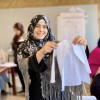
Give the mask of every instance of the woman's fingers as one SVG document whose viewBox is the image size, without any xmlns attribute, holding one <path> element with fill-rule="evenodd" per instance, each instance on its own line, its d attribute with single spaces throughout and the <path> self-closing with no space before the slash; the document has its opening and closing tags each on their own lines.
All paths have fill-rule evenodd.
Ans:
<svg viewBox="0 0 100 100">
<path fill-rule="evenodd" d="M 57 44 L 54 42 L 47 42 L 46 46 L 49 47 L 53 48 L 53 49 L 57 47 Z"/>
<path fill-rule="evenodd" d="M 79 44 L 86 45 L 87 43 L 88 42 L 84 39 L 82 40 L 80 40 Z"/>
<path fill-rule="evenodd" d="M 46 48 L 47 53 L 51 53 L 53 49 L 52 47 L 47 47 L 49 48 Z"/>
<path fill-rule="evenodd" d="M 75 44 L 79 44 L 77 43 L 81 40 L 81 36 L 80 35 L 76 37 L 75 37 L 72 43 Z"/>
<path fill-rule="evenodd" d="M 80 36 L 78 36 L 74 39 L 72 43 L 74 44 L 78 44 L 85 45 L 87 44 L 87 40 L 83 37 L 79 35 Z"/>
<path fill-rule="evenodd" d="M 43 46 L 42 50 L 44 54 L 46 54 L 52 52 L 52 50 L 56 48 L 57 46 L 58 45 L 54 42 L 48 42 Z"/>
</svg>

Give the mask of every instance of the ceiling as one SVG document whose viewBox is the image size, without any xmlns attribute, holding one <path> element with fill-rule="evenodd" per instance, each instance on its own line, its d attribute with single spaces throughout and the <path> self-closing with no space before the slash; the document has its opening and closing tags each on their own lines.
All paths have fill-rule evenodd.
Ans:
<svg viewBox="0 0 100 100">
<path fill-rule="evenodd" d="M 55 6 L 68 5 L 72 5 L 87 4 L 100 4 L 100 0 L 0 0 L 0 8 L 19 8 L 34 7 L 38 7 L 51 6 Z"/>
</svg>

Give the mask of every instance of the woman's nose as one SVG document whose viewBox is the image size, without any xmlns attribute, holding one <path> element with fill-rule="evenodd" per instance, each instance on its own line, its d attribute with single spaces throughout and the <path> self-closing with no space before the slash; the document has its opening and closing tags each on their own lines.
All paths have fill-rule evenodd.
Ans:
<svg viewBox="0 0 100 100">
<path fill-rule="evenodd" d="M 38 29 L 41 31 L 43 31 L 43 27 L 42 26 Z"/>
</svg>

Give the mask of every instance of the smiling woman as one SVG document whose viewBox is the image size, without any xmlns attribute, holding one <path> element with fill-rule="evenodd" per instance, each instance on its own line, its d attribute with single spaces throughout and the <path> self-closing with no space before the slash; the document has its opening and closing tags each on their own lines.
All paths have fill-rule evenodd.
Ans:
<svg viewBox="0 0 100 100">
<path fill-rule="evenodd" d="M 34 36 L 38 39 L 42 40 L 47 34 L 48 30 L 47 29 L 47 25 L 46 25 L 44 20 L 42 18 L 37 24 L 34 30 Z"/>
<path fill-rule="evenodd" d="M 46 64 L 44 62 L 47 58 L 46 59 L 47 54 L 44 58 L 44 55 L 43 53 L 42 55 L 38 57 L 40 60 L 40 61 L 37 61 L 36 56 L 37 51 L 41 49 L 44 44 L 48 41 L 54 41 L 54 37 L 51 33 L 51 31 L 49 23 L 47 18 L 43 15 L 38 15 L 36 16 L 32 19 L 30 24 L 28 28 L 28 34 L 29 32 L 28 39 L 21 45 L 20 46 L 18 50 L 18 60 L 20 67 L 21 70 L 24 77 L 24 78 L 26 85 L 26 100 L 44 100 L 42 96 L 41 83 L 40 73 L 46 70 L 47 68 Z M 27 63 L 25 63 L 21 60 L 24 58 L 28 61 L 24 61 Z M 38 54 L 37 55 L 41 54 L 41 52 Z M 38 62 L 40 62 L 39 66 L 38 63 Z M 28 56 L 29 58 L 29 59 L 27 58 Z M 42 58 L 44 59 L 42 60 L 41 60 Z M 23 48 L 23 52 L 22 50 Z M 33 63 L 34 62 L 36 63 Z M 26 66 L 23 66 L 24 65 Z M 36 66 L 38 67 L 35 67 Z"/>
<path fill-rule="evenodd" d="M 24 79 L 24 80 L 26 84 L 26 92 L 25 90 L 26 96 L 26 100 L 68 100 L 71 98 L 75 98 L 75 96 L 71 94 L 69 89 L 67 87 L 63 93 L 61 90 L 61 83 L 60 74 L 58 70 L 56 68 L 57 74 L 56 72 L 57 79 L 57 83 L 53 84 L 50 84 L 50 77 L 51 67 L 52 61 L 53 51 L 57 46 L 55 39 L 51 32 L 50 24 L 46 16 L 42 15 L 37 15 L 32 19 L 30 24 L 28 28 L 28 36 L 26 40 L 19 46 L 18 51 L 18 60 L 19 66 L 22 72 Z M 86 45 L 86 41 L 83 37 L 79 36 L 78 36 L 74 39 L 73 43 L 76 44 L 78 43 L 82 45 Z M 82 86 L 78 86 L 78 89 L 82 88 L 80 87 Z M 57 66 L 56 66 L 57 68 L 59 67 Z"/>
</svg>

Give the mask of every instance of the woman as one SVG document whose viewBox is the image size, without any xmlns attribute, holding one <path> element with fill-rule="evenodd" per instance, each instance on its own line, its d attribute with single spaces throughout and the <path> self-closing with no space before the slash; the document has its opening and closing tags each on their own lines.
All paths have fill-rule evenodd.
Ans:
<svg viewBox="0 0 100 100">
<path fill-rule="evenodd" d="M 89 62 L 92 73 L 90 75 L 92 78 L 91 86 L 90 87 L 90 91 L 91 95 L 93 95 L 98 99 L 96 100 L 100 100 L 100 37 L 98 40 L 97 47 L 95 49 L 94 48 L 90 54 L 89 58 Z"/>
<path fill-rule="evenodd" d="M 4 89 L 4 81 L 7 82 L 7 83 L 10 89 L 12 86 L 9 79 L 4 71 L 6 70 L 4 69 L 5 70 L 1 73 L 0 74 L 0 86 L 1 94 L 3 95 L 7 95 L 6 91 Z M 0 49 L 0 64 L 7 62 L 6 61 L 6 52 L 3 51 L 5 50 Z M 2 68 L 1 69 L 2 71 Z"/>
<path fill-rule="evenodd" d="M 26 85 L 26 100 L 61 100 L 61 89 L 58 82 L 58 85 L 57 83 L 58 88 L 57 89 L 59 88 L 58 92 L 55 94 L 53 94 L 50 92 L 52 87 L 51 88 L 50 79 L 50 69 L 52 58 L 52 52 L 57 46 L 55 39 L 51 32 L 50 25 L 50 24 L 46 16 L 42 15 L 37 15 L 32 19 L 30 24 L 28 28 L 28 32 L 29 34 L 27 40 L 23 41 L 25 42 L 19 46 L 18 51 L 18 60 L 20 68 L 24 77 L 24 78 Z M 73 42 L 75 44 L 79 43 L 83 45 L 87 44 L 86 43 L 86 40 L 80 36 L 79 36 L 75 38 Z M 58 97 L 57 98 L 53 98 L 56 94 L 57 94 Z M 42 90 L 41 87 L 41 80 L 42 82 Z M 62 100 L 64 100 L 63 97 Z M 45 74 L 47 73 L 48 75 Z M 56 89 L 55 87 L 54 89 Z"/>
<path fill-rule="evenodd" d="M 97 47 L 94 48 L 91 52 L 88 59 L 89 64 L 91 69 L 91 74 L 89 75 L 93 78 L 95 75 L 97 71 L 100 66 L 100 39 L 98 39 Z"/>
<path fill-rule="evenodd" d="M 17 65 L 17 67 L 15 67 L 15 71 L 16 71 L 18 75 L 22 86 L 22 90 L 19 92 L 24 92 L 25 90 L 25 86 L 22 74 L 20 70 L 18 65 L 17 58 L 17 49 L 19 46 L 25 39 L 23 25 L 20 23 L 15 23 L 13 27 L 14 33 L 15 31 L 15 36 L 14 36 L 12 44 L 12 48 L 14 52 L 14 63 L 16 63 Z"/>
</svg>

